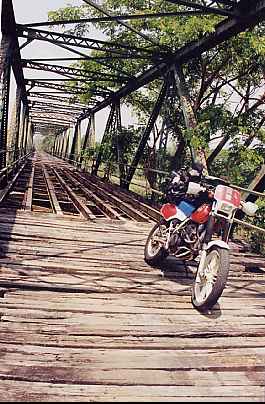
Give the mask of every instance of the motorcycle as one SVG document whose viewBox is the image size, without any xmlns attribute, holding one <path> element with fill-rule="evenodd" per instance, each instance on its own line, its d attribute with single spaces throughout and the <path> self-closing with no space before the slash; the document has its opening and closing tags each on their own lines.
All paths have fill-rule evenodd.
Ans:
<svg viewBox="0 0 265 404">
<path fill-rule="evenodd" d="M 145 261 L 151 266 L 160 266 L 167 256 L 172 255 L 183 262 L 193 260 L 198 261 L 198 265 L 194 282 L 193 281 L 191 300 L 194 307 L 202 312 L 209 310 L 216 304 L 226 285 L 230 265 L 229 258 L 229 237 L 237 210 L 241 209 L 247 216 L 254 216 L 258 207 L 255 203 L 242 201 L 239 192 L 235 189 L 221 183 L 219 178 L 209 176 L 199 183 L 189 182 L 184 198 L 177 204 L 170 202 L 163 204 L 160 210 L 161 219 L 151 230 L 146 241 L 144 252 Z M 197 197 L 204 194 L 204 198 Z"/>
</svg>

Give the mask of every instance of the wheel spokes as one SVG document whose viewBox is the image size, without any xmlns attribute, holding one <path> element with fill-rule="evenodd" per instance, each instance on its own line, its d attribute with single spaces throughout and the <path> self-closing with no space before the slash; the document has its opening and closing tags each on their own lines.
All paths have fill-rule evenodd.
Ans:
<svg viewBox="0 0 265 404">
<path fill-rule="evenodd" d="M 198 294 L 197 295 L 197 300 L 201 302 L 205 301 L 211 293 L 213 289 L 216 278 L 217 277 L 220 264 L 220 259 L 219 254 L 215 251 L 211 252 L 206 259 L 206 261 L 204 269 L 197 273 L 196 279 L 197 289 Z"/>
<path fill-rule="evenodd" d="M 163 231 L 164 230 L 160 227 L 156 229 L 150 239 L 148 248 L 149 252 L 149 254 L 153 256 L 156 255 L 160 248 L 164 245 Z"/>
</svg>

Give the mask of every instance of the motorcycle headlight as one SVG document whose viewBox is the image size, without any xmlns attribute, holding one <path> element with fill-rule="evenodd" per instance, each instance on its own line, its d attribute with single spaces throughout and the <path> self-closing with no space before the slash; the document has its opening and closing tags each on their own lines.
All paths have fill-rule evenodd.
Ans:
<svg viewBox="0 0 265 404">
<path fill-rule="evenodd" d="M 220 209 L 222 211 L 228 214 L 230 214 L 234 209 L 235 208 L 231 205 L 224 203 L 222 203 Z"/>
</svg>

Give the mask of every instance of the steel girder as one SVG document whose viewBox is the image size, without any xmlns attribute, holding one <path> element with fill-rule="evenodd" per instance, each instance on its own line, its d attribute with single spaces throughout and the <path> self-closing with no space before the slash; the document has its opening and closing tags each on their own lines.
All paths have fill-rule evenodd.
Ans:
<svg viewBox="0 0 265 404">
<path fill-rule="evenodd" d="M 80 159 L 79 161 L 81 166 L 84 159 L 84 152 L 90 147 L 94 147 L 95 145 L 95 117 L 92 113 L 88 118 L 88 122 L 86 130 L 85 135 L 82 141 L 80 155 Z"/>
<path fill-rule="evenodd" d="M 80 153 L 81 139 L 80 127 L 81 121 L 77 121 L 75 125 L 74 130 L 73 136 L 69 158 L 71 160 L 75 160 L 75 155 L 77 154 L 79 158 Z"/>
<path fill-rule="evenodd" d="M 9 37 L 12 43 L 12 56 L 11 60 L 13 72 L 16 80 L 17 85 L 21 87 L 21 94 L 23 103 L 27 104 L 26 88 L 25 87 L 24 78 L 19 47 L 18 39 L 16 35 L 16 23 L 12 4 L 12 0 L 2 0 L 1 23 L 2 38 Z"/>
<path fill-rule="evenodd" d="M 39 118 L 44 119 L 50 119 L 57 120 L 74 123 L 76 121 L 75 117 L 66 115 L 61 115 L 56 112 L 55 113 L 51 113 L 44 111 L 43 112 L 39 111 L 31 111 L 30 113 L 30 117 L 33 119 Z"/>
<path fill-rule="evenodd" d="M 69 114 L 73 116 L 78 117 L 80 110 L 72 110 L 58 107 L 55 105 L 51 105 L 51 107 L 46 107 L 45 105 L 37 104 L 38 105 L 30 106 L 32 112 L 33 111 L 40 111 L 56 113 L 69 115 Z"/>
<path fill-rule="evenodd" d="M 108 118 L 103 136 L 101 143 L 100 149 L 98 153 L 96 161 L 92 170 L 93 175 L 97 175 L 98 170 L 102 159 L 103 151 L 103 147 L 109 135 L 110 129 L 114 118 L 115 112 L 115 106 L 114 102 L 111 106 L 111 109 Z"/>
<path fill-rule="evenodd" d="M 147 142 L 154 125 L 158 117 L 165 98 L 168 90 L 169 83 L 167 79 L 164 81 L 158 97 L 153 109 L 146 127 L 143 133 L 137 150 L 126 177 L 126 186 L 128 187 L 133 177 L 138 164 L 142 155 Z"/>
<path fill-rule="evenodd" d="M 38 99 L 39 99 L 47 101 L 48 100 L 55 101 L 59 104 L 56 105 L 60 106 L 62 104 L 67 104 L 69 107 L 70 105 L 73 106 L 75 108 L 79 107 L 84 110 L 88 106 L 85 104 L 77 103 L 73 103 L 73 98 L 71 97 L 63 96 L 62 98 L 61 94 L 58 96 L 52 95 L 52 93 L 43 94 L 39 92 L 33 92 L 28 95 L 29 100 L 32 101 L 32 98 L 35 102 L 37 98 Z"/>
<path fill-rule="evenodd" d="M 53 20 L 52 25 L 64 25 L 80 23 L 92 23 L 111 22 L 131 20 L 142 20 L 149 19 L 166 18 L 164 17 L 171 18 L 177 16 L 187 16 L 202 15 L 215 14 L 214 10 L 210 6 L 207 11 L 194 10 L 190 11 L 191 10 L 185 10 L 170 12 L 147 13 L 141 14 L 131 14 L 111 15 L 103 17 L 95 17 L 78 19 L 74 19 L 54 21 Z M 51 21 L 46 21 L 44 22 L 30 23 L 26 24 L 26 27 L 36 27 L 51 26 Z M 218 2 L 221 3 L 221 1 Z"/>
<path fill-rule="evenodd" d="M 78 111 L 74 112 L 69 110 L 63 110 L 56 108 L 56 106 L 53 108 L 49 108 L 41 106 L 35 106 L 31 107 L 31 113 L 35 114 L 37 113 L 41 113 L 43 112 L 45 114 L 49 113 L 53 115 L 61 115 L 70 116 L 73 118 L 77 118 L 79 114 Z"/>
<path fill-rule="evenodd" d="M 81 47 L 89 49 L 122 55 L 125 53 L 119 50 L 126 51 L 125 55 L 139 55 L 139 52 L 148 55 L 152 56 L 154 52 L 148 49 L 143 48 L 139 48 L 124 44 L 120 43 L 115 43 L 94 39 L 88 38 L 84 38 L 72 35 L 42 30 L 38 30 L 27 27 L 23 25 L 17 25 L 17 31 L 18 37 L 23 37 L 29 40 L 41 40 L 50 42 L 56 44 L 61 44 L 68 45 L 76 47 Z"/>
<path fill-rule="evenodd" d="M 85 88 L 77 87 L 73 87 L 60 84 L 45 82 L 28 79 L 30 80 L 25 80 L 26 85 L 31 85 L 33 89 L 33 87 L 40 87 L 44 88 L 53 89 L 66 93 L 78 95 L 79 94 L 83 94 L 88 93 L 88 92 Z M 105 95 L 110 94 L 110 91 L 103 90 L 99 91 L 90 89 L 89 92 L 95 94 L 96 95 L 104 97 Z"/>
<path fill-rule="evenodd" d="M 36 131 L 38 131 L 42 129 L 53 130 L 53 129 L 60 130 L 60 131 L 67 130 L 69 126 L 62 124 L 45 123 L 37 121 L 32 122 L 32 123 Z"/>
<path fill-rule="evenodd" d="M 236 2 L 232 2 L 216 1 L 215 2 L 216 3 L 220 5 L 223 4 L 231 6 L 227 10 L 227 8 L 216 7 L 199 4 L 193 1 L 179 0 L 165 0 L 167 1 L 174 4 L 179 5 L 186 6 L 193 9 L 197 9 L 202 11 L 204 12 L 211 13 L 224 16 L 228 16 L 232 17 L 236 15 L 234 8 L 236 4 Z M 213 3 L 211 0 L 210 4 Z"/>
<path fill-rule="evenodd" d="M 32 62 L 31 60 L 22 60 L 22 64 L 25 68 L 38 70 L 56 73 L 62 75 L 75 79 L 76 77 L 80 77 L 86 79 L 91 78 L 96 81 L 106 81 L 123 82 L 127 82 L 128 78 L 124 76 L 118 75 L 109 74 L 104 72 L 90 71 L 83 70 L 75 68 L 68 67 L 41 63 Z"/>
<path fill-rule="evenodd" d="M 11 64 L 10 55 L 10 47 L 8 42 L 7 44 L 7 48 L 1 49 L 5 54 L 7 51 L 7 55 L 4 55 L 3 69 L 1 77 L 1 97 L 0 101 L 1 105 L 0 112 L 0 116 L 1 120 L 0 125 L 0 169 L 4 168 L 7 162 L 6 157 L 7 159 L 6 153 L 7 143 L 8 129 L 9 107 L 10 85 Z"/>
</svg>

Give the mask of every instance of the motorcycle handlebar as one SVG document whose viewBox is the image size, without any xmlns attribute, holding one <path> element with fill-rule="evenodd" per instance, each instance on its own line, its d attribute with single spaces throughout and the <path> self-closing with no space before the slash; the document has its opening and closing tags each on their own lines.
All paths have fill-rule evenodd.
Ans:
<svg viewBox="0 0 265 404">
<path fill-rule="evenodd" d="M 214 186 L 221 185 L 225 185 L 229 186 L 230 184 L 229 182 L 225 180 L 218 177 L 210 176 L 206 176 L 202 178 L 207 182 L 205 183 L 208 183 Z"/>
</svg>

